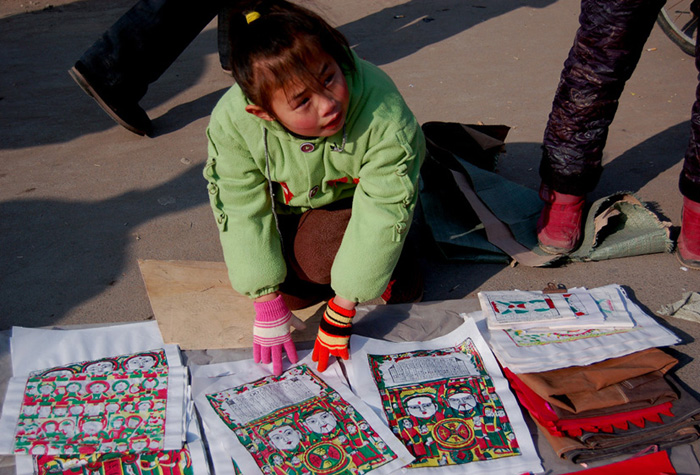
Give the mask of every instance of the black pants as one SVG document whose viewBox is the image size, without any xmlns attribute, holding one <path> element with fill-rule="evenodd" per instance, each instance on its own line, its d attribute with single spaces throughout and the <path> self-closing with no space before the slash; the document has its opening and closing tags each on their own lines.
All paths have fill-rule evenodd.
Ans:
<svg viewBox="0 0 700 475">
<path fill-rule="evenodd" d="M 223 67 L 230 69 L 230 49 L 228 45 L 228 23 L 226 19 L 231 13 L 232 0 L 203 0 L 195 2 L 188 0 L 140 0 L 114 23 L 82 56 L 79 61 L 89 73 L 90 82 L 97 82 L 101 91 L 107 91 L 111 97 L 138 102 L 145 94 L 149 84 L 157 80 L 215 16 L 219 15 L 218 43 L 220 58 Z"/>
<path fill-rule="evenodd" d="M 543 140 L 543 155 L 540 167 L 542 181 L 558 192 L 582 196 L 595 188 L 602 172 L 601 160 L 610 125 L 618 108 L 618 102 L 626 82 L 634 71 L 657 16 L 666 0 L 581 0 L 580 26 L 562 72 Z M 680 180 L 680 188 L 683 195 L 695 201 L 700 201 L 700 107 L 700 85 L 692 111 L 691 136 Z M 696 65 L 700 71 L 700 58 L 696 49 Z"/>
</svg>

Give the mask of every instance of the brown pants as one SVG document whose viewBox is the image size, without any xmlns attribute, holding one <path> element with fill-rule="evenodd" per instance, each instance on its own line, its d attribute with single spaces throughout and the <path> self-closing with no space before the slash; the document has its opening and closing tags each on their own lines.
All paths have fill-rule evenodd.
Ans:
<svg viewBox="0 0 700 475">
<path fill-rule="evenodd" d="M 332 204 L 326 207 L 307 211 L 301 215 L 283 215 L 279 216 L 287 266 L 287 276 L 280 289 L 289 308 L 293 310 L 303 308 L 331 297 L 333 293 L 330 287 L 332 266 L 351 216 L 352 199 L 346 199 Z"/>
</svg>

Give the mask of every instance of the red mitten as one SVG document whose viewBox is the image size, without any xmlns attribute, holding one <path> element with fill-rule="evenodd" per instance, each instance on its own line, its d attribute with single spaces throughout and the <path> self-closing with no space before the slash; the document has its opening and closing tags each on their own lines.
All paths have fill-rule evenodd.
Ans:
<svg viewBox="0 0 700 475">
<path fill-rule="evenodd" d="M 348 344 L 351 333 L 352 325 L 352 318 L 355 316 L 356 310 L 348 310 L 336 305 L 332 298 L 328 303 L 320 325 L 312 356 L 312 360 L 318 363 L 318 369 L 321 373 L 327 368 L 330 355 L 336 356 L 346 360 L 349 358 L 348 349 Z"/>
</svg>

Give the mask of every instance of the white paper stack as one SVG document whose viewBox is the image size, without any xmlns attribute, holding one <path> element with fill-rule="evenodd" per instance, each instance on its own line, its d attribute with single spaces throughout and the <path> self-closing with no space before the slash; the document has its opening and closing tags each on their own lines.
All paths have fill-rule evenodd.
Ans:
<svg viewBox="0 0 700 475">
<path fill-rule="evenodd" d="M 486 319 L 481 311 L 468 315 L 476 320 L 486 340 L 501 364 L 516 373 L 541 372 L 571 366 L 582 366 L 649 348 L 673 345 L 680 342 L 679 338 L 648 315 L 637 305 L 628 298 L 624 290 L 616 284 L 589 290 L 575 288 L 572 292 L 588 292 L 596 300 L 606 316 L 607 325 L 597 329 L 553 330 L 489 330 Z"/>
<path fill-rule="evenodd" d="M 548 294 L 541 291 L 496 291 L 478 292 L 478 298 L 489 329 L 493 330 L 502 329 L 522 330 L 527 329 L 579 329 L 598 328 L 605 324 L 605 316 L 590 293 L 580 288 L 577 292 L 555 293 Z"/>
</svg>

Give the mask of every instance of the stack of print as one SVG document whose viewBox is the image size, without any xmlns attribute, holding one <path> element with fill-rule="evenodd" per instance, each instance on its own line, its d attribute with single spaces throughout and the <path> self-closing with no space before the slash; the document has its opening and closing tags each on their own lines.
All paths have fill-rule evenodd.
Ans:
<svg viewBox="0 0 700 475">
<path fill-rule="evenodd" d="M 79 473 L 131 473 L 137 475 L 167 468 L 171 474 L 195 474 L 194 462 L 206 469 L 202 444 L 195 432 L 190 434 L 187 423 L 192 414 L 188 396 L 187 372 L 181 361 L 177 346 L 164 344 L 155 322 L 103 328 L 97 330 L 39 330 L 15 328 L 11 339 L 14 375 L 10 380 L 0 423 L 0 452 L 17 455 L 17 470 L 18 474 Z"/>
<path fill-rule="evenodd" d="M 550 295 L 516 291 L 495 293 L 484 292 L 479 298 L 482 304 L 481 327 L 522 406 L 526 408 L 558 455 L 574 462 L 588 462 L 625 454 L 632 454 L 652 446 L 663 449 L 696 440 L 699 436 L 696 426 L 700 420 L 700 404 L 670 374 L 678 361 L 659 348 L 678 343 L 678 338 L 647 315 L 629 299 L 622 287 L 612 285 L 590 290 L 576 289 L 571 292 Z M 545 307 L 554 308 L 541 302 L 549 298 L 569 301 L 573 314 L 582 310 L 583 296 L 592 298 L 607 322 L 600 328 L 587 327 L 564 329 L 539 317 Z M 520 312 L 514 319 L 539 323 L 524 329 L 513 326 L 496 329 L 488 324 L 489 319 L 506 319 L 515 308 Z M 590 310 L 586 310 L 577 317 L 585 321 Z"/>
</svg>

